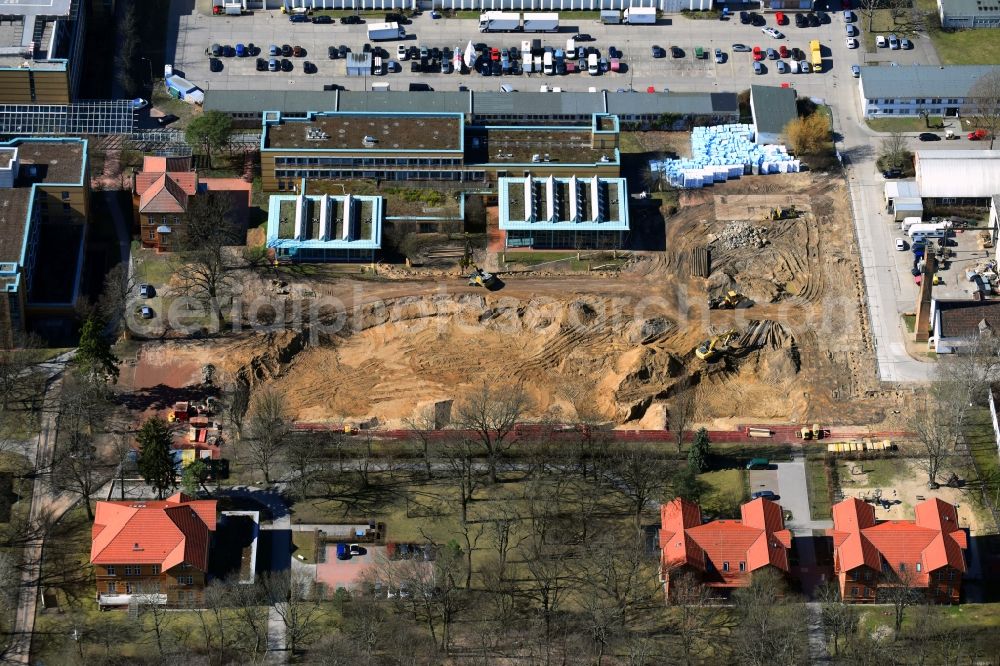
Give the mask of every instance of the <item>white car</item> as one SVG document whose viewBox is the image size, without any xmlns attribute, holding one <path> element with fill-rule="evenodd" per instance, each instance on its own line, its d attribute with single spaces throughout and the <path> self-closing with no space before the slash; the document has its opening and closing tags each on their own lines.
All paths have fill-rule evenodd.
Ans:
<svg viewBox="0 0 1000 666">
<path fill-rule="evenodd" d="M 397 45 L 397 56 L 399 60 L 406 60 L 408 56 L 407 55 L 407 48 L 404 44 Z"/>
<path fill-rule="evenodd" d="M 774 28 L 769 26 L 761 29 L 763 33 L 773 38 L 778 39 L 784 39 L 784 34 Z"/>
<path fill-rule="evenodd" d="M 800 73 L 808 73 L 812 72 L 810 63 L 805 60 L 801 60 L 799 64 Z"/>
<path fill-rule="evenodd" d="M 900 42 L 896 35 L 890 34 L 888 39 L 889 45 L 890 50 L 899 50 L 900 46 Z"/>
<path fill-rule="evenodd" d="M 852 37 L 848 37 L 846 40 L 846 44 L 848 49 L 854 49 L 858 48 L 858 42 L 856 38 Z"/>
<path fill-rule="evenodd" d="M 905 251 L 907 248 L 906 241 L 900 237 L 895 240 L 895 249 L 898 251 Z"/>
<path fill-rule="evenodd" d="M 888 43 L 884 35 L 878 35 L 876 38 L 876 46 L 879 48 L 883 48 L 887 47 Z"/>
<path fill-rule="evenodd" d="M 149 319 L 153 318 L 154 314 L 153 310 L 148 306 L 141 306 L 139 309 L 139 314 L 142 319 Z"/>
</svg>

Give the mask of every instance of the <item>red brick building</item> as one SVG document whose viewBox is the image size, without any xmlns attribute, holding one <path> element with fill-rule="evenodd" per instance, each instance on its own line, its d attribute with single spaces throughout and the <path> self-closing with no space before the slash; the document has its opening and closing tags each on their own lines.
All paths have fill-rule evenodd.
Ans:
<svg viewBox="0 0 1000 666">
<path fill-rule="evenodd" d="M 880 590 L 904 584 L 923 591 L 931 602 L 956 603 L 960 600 L 962 575 L 967 570 L 963 552 L 967 547 L 967 535 L 959 526 L 955 506 L 935 498 L 916 504 L 914 520 L 876 521 L 874 507 L 856 498 L 850 498 L 833 506 L 834 529 L 830 531 L 834 547 L 834 567 L 842 598 L 848 601 L 860 603 L 881 602 Z"/>
<path fill-rule="evenodd" d="M 205 585 L 212 536 L 216 528 L 216 500 L 193 500 L 180 492 L 165 500 L 151 501 L 97 502 L 92 534 L 91 562 L 95 568 L 97 600 L 101 606 L 127 606 L 135 595 L 143 595 L 144 601 L 162 604 L 183 605 L 200 603 Z"/>
<path fill-rule="evenodd" d="M 760 498 L 741 506 L 741 520 L 727 519 L 703 523 L 700 508 L 696 503 L 677 498 L 661 507 L 660 547 L 661 551 L 661 579 L 669 599 L 671 578 L 685 572 L 693 572 L 702 584 L 713 588 L 725 595 L 736 588 L 748 586 L 753 573 L 767 567 L 772 567 L 787 574 L 789 570 L 788 550 L 791 546 L 791 532 L 784 527 L 782 509 L 777 503 Z"/>
</svg>

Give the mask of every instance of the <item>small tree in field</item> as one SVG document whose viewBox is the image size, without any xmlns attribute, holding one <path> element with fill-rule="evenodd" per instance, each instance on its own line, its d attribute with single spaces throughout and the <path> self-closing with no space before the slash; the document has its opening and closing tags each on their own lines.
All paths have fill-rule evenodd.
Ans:
<svg viewBox="0 0 1000 666">
<path fill-rule="evenodd" d="M 171 436 L 166 423 L 158 417 L 154 417 L 147 420 L 140 429 L 137 435 L 137 441 L 140 447 L 138 462 L 138 468 L 145 481 L 156 490 L 158 499 L 162 499 L 165 491 L 176 487 L 176 482 L 173 459 L 171 452 Z"/>
<path fill-rule="evenodd" d="M 211 162 L 212 151 L 227 146 L 232 130 L 232 122 L 228 115 L 218 111 L 208 111 L 203 114 L 191 120 L 185 131 L 185 138 L 189 144 L 203 146 Z"/>
<path fill-rule="evenodd" d="M 797 118 L 789 122 L 784 129 L 785 140 L 796 155 L 812 155 L 825 152 L 830 140 L 830 123 L 825 115 L 815 112 L 807 116 Z"/>
<path fill-rule="evenodd" d="M 708 432 L 705 428 L 700 428 L 697 432 L 694 440 L 688 452 L 688 466 L 693 472 L 700 473 L 705 471 L 708 467 L 708 461 L 711 454 Z"/>
<path fill-rule="evenodd" d="M 103 333 L 104 323 L 101 318 L 96 315 L 90 315 L 82 326 L 75 362 L 81 373 L 95 381 L 116 383 L 119 375 L 119 359 L 114 355 L 110 343 Z"/>
</svg>

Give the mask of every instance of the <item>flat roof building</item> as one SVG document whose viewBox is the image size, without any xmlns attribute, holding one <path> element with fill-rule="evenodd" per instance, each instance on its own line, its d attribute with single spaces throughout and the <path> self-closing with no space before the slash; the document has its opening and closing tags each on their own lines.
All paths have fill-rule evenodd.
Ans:
<svg viewBox="0 0 1000 666">
<path fill-rule="evenodd" d="M 350 195 L 303 195 L 272 195 L 270 199 L 267 232 L 267 245 L 279 261 L 364 261 L 371 262 L 380 248 L 384 212 L 382 197 Z"/>
<path fill-rule="evenodd" d="M 916 182 L 921 198 L 939 200 L 943 203 L 980 203 L 987 206 L 990 198 L 1000 192 L 1000 150 L 917 150 L 914 159 Z"/>
<path fill-rule="evenodd" d="M 628 195 L 626 179 L 620 178 L 579 177 L 575 176 L 538 178 L 528 175 L 520 178 L 502 177 L 498 181 L 499 227 L 503 234 L 506 248 L 565 249 L 618 249 L 622 247 L 629 230 Z"/>
<path fill-rule="evenodd" d="M 858 83 L 862 116 L 869 118 L 892 116 L 918 116 L 922 111 L 934 116 L 955 117 L 973 112 L 981 102 L 972 93 L 978 82 L 988 75 L 1000 75 L 1000 67 L 972 65 L 933 66 L 927 65 L 909 65 L 897 67 L 862 66 Z"/>
<path fill-rule="evenodd" d="M 49 314 L 72 314 L 79 296 L 84 254 L 89 196 L 87 142 L 82 139 L 61 138 L 57 139 L 16 139 L 0 144 L 0 199 L 5 203 L 0 209 L 0 348 L 18 345 L 31 317 Z"/>
<path fill-rule="evenodd" d="M 67 104 L 74 98 L 79 86 L 86 22 L 86 11 L 81 0 L 49 0 L 42 2 L 20 0 L 3 4 L 3 21 L 0 25 L 0 104 Z"/>
<path fill-rule="evenodd" d="M 993 28 L 1000 27 L 1000 2 L 979 0 L 937 0 L 938 12 L 942 28 L 956 28 L 960 29 L 977 28 Z"/>
</svg>

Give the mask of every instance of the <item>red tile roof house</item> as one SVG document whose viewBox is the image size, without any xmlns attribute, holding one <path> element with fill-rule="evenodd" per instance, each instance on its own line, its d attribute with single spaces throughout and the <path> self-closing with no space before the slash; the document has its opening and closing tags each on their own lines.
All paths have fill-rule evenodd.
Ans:
<svg viewBox="0 0 1000 666">
<path fill-rule="evenodd" d="M 902 520 L 876 521 L 874 507 L 856 498 L 848 498 L 833 507 L 834 528 L 830 531 L 834 547 L 834 568 L 842 598 L 848 601 L 860 603 L 881 602 L 878 590 L 898 586 L 902 580 L 925 593 L 930 601 L 942 603 L 957 603 L 960 599 L 962 575 L 967 570 L 963 552 L 967 547 L 967 534 L 959 526 L 955 506 L 935 498 L 916 504 L 914 521 Z"/>
<path fill-rule="evenodd" d="M 142 171 L 135 173 L 133 203 L 138 221 L 140 237 L 143 246 L 169 252 L 176 244 L 176 237 L 182 232 L 191 198 L 210 192 L 230 192 L 233 202 L 233 223 L 245 230 L 248 209 L 250 205 L 252 185 L 244 180 L 233 178 L 209 178 L 199 179 L 197 172 L 192 169 L 190 157 L 168 157 L 144 156 Z"/>
<path fill-rule="evenodd" d="M 144 595 L 144 601 L 172 605 L 187 605 L 200 603 L 205 585 L 212 536 L 216 529 L 217 502 L 213 500 L 194 500 L 180 492 L 164 500 L 97 502 L 92 534 L 91 562 L 95 568 L 97 599 L 101 607 L 129 605 L 134 595 Z"/>
<path fill-rule="evenodd" d="M 704 585 L 714 588 L 724 597 L 734 589 L 747 586 L 754 572 L 769 567 L 788 574 L 792 533 L 784 527 L 782 508 L 776 503 L 761 497 L 741 506 L 741 520 L 727 519 L 703 523 L 700 506 L 681 497 L 661 506 L 660 546 L 661 550 L 661 577 L 668 600 L 670 593 L 670 579 L 685 571 L 693 572 Z"/>
</svg>

